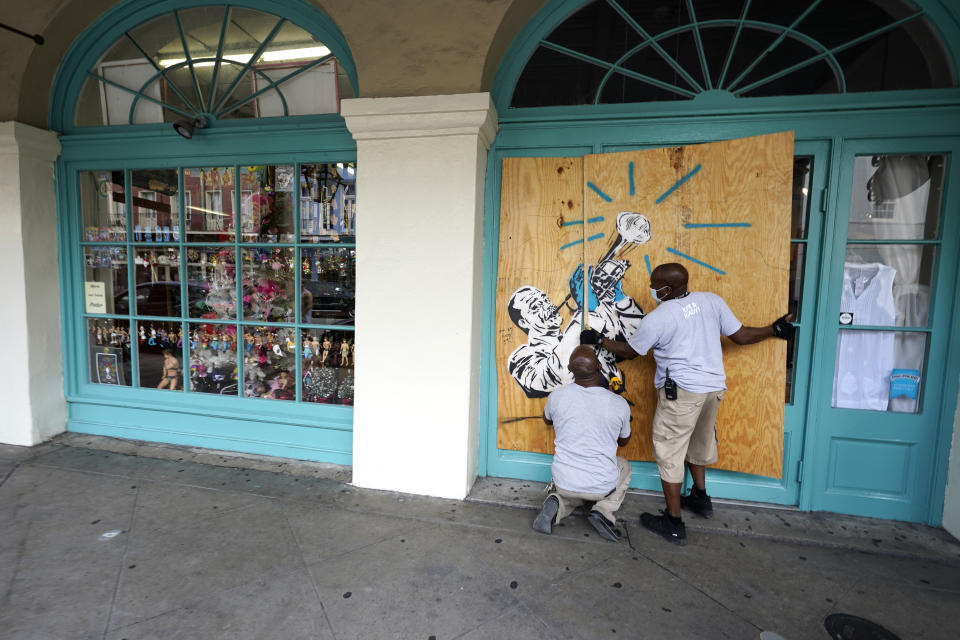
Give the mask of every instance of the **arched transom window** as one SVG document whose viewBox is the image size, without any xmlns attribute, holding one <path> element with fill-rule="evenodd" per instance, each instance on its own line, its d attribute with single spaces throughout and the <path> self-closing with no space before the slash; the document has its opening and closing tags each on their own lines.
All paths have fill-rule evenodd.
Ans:
<svg viewBox="0 0 960 640">
<path fill-rule="evenodd" d="M 93 65 L 80 95 L 75 116 L 76 126 L 91 126 L 169 122 L 186 119 L 206 126 L 217 120 L 328 113 L 338 113 L 340 97 L 353 97 L 353 87 L 328 46 L 300 27 L 276 15 L 244 7 L 222 5 L 176 10 L 145 22 L 125 32 Z"/>
<path fill-rule="evenodd" d="M 924 10 L 905 0 L 803 0 L 794 3 L 752 0 L 594 0 L 575 12 L 540 41 L 521 74 L 511 101 L 511 107 L 688 100 L 720 92 L 739 98 L 955 87 L 956 77 L 945 48 Z"/>
</svg>

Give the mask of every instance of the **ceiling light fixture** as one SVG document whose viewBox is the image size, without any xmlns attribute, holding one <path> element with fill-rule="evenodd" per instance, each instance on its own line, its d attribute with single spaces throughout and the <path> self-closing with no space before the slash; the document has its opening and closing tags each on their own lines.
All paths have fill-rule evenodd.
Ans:
<svg viewBox="0 0 960 640">
<path fill-rule="evenodd" d="M 262 53 L 259 60 L 263 62 L 278 62 L 282 61 L 324 57 L 331 53 L 328 47 L 321 45 L 321 46 L 270 51 Z M 251 59 L 253 53 L 241 53 L 239 54 L 226 54 L 221 56 L 222 59 L 245 64 Z M 160 59 L 158 65 L 164 68 L 188 62 L 185 58 Z M 193 67 L 211 66 L 215 63 L 207 61 L 194 63 Z M 193 58 L 203 58 L 209 56 L 198 55 Z"/>
</svg>

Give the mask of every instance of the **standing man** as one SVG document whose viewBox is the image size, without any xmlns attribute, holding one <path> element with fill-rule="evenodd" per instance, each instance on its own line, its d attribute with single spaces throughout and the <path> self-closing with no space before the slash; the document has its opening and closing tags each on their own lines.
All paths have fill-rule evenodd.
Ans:
<svg viewBox="0 0 960 640">
<path fill-rule="evenodd" d="M 655 381 L 659 400 L 652 424 L 653 445 L 667 508 L 663 515 L 641 514 L 641 524 L 648 530 L 680 545 L 686 544 L 685 526 L 681 518 L 681 506 L 703 517 L 710 517 L 714 510 L 705 489 L 705 466 L 717 461 L 715 421 L 718 408 L 726 390 L 720 336 L 727 336 L 738 345 L 752 344 L 774 336 L 785 339 L 793 338 L 795 329 L 788 321 L 788 313 L 767 327 L 748 327 L 739 322 L 722 298 L 709 292 L 687 292 L 688 272 L 679 263 L 667 263 L 657 267 L 651 274 L 650 287 L 652 295 L 662 304 L 645 316 L 638 329 L 626 342 L 610 340 L 590 329 L 581 332 L 581 344 L 598 344 L 620 358 L 630 359 L 647 354 L 652 347 L 657 366 Z M 680 497 L 685 463 L 691 472 L 694 486 L 689 495 Z"/>
<path fill-rule="evenodd" d="M 626 445 L 630 437 L 630 411 L 627 401 L 607 389 L 599 374 L 599 362 L 594 348 L 580 345 L 571 354 L 568 367 L 575 381 L 550 392 L 544 410 L 544 420 L 555 428 L 555 450 L 549 494 L 533 524 L 534 530 L 547 534 L 552 533 L 552 525 L 566 516 L 576 507 L 586 502 L 594 502 L 587 520 L 604 539 L 619 542 L 619 536 L 615 529 L 616 513 L 623 501 L 633 470 L 627 460 L 616 455 L 618 446 Z"/>
</svg>

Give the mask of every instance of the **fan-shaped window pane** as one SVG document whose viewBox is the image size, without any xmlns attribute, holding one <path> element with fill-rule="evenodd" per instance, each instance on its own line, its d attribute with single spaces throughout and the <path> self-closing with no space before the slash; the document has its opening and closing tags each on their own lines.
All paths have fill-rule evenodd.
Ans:
<svg viewBox="0 0 960 640">
<path fill-rule="evenodd" d="M 513 94 L 511 107 L 686 100 L 716 89 L 741 97 L 754 97 L 943 88 L 956 86 L 954 70 L 939 35 L 921 8 L 905 0 L 809 0 L 798 2 L 745 2 L 741 0 L 597 0 L 587 3 L 543 39 L 523 70 Z"/>
<path fill-rule="evenodd" d="M 214 120 L 339 112 L 340 96 L 352 97 L 352 87 L 328 47 L 301 28 L 280 17 L 261 11 L 225 5 L 180 10 L 154 18 L 126 32 L 91 68 L 77 106 L 76 125 L 85 126 L 170 122 L 201 117 L 209 124 Z"/>
</svg>

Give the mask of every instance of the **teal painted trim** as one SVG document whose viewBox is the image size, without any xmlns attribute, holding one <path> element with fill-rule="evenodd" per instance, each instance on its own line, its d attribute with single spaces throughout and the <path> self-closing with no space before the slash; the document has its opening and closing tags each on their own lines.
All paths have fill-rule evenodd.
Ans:
<svg viewBox="0 0 960 640">
<path fill-rule="evenodd" d="M 194 415 L 157 409 L 109 407 L 79 403 L 70 404 L 67 431 L 123 438 L 227 450 L 349 465 L 352 461 L 352 433 L 348 431 L 286 424 L 252 418 L 241 421 L 222 417 L 199 414 Z"/>
<path fill-rule="evenodd" d="M 198 109 L 203 104 L 203 100 L 199 84 L 194 67 L 193 59 L 191 55 L 189 46 L 187 44 L 180 18 L 179 10 L 174 10 L 173 15 L 183 50 L 190 73 L 192 83 L 196 96 Z M 131 112 L 131 124 L 133 124 Z"/>
<path fill-rule="evenodd" d="M 217 119 L 228 114 L 270 90 L 275 90 L 280 98 L 283 105 L 284 116 L 288 115 L 288 110 L 286 101 L 282 91 L 277 86 L 319 65 L 329 61 L 334 56 L 330 55 L 328 56 L 319 58 L 310 63 L 297 68 L 296 70 L 275 81 L 260 72 L 268 81 L 268 86 L 254 92 L 242 100 L 235 103 L 228 108 L 216 113 Z"/>
<path fill-rule="evenodd" d="M 242 80 L 245 74 L 260 57 L 275 36 L 286 21 L 282 16 L 261 43 L 250 58 L 246 61 L 237 76 L 226 89 L 223 94 L 213 106 L 212 111 L 217 112 L 225 101 L 229 99 L 236 87 Z"/>
<path fill-rule="evenodd" d="M 749 10 L 751 0 L 745 0 L 742 9 L 741 14 L 736 27 L 734 37 L 733 37 L 725 59 L 721 75 L 718 81 L 718 86 L 723 86 L 736 48 L 739 42 L 739 39 L 742 32 L 743 25 Z"/>
<path fill-rule="evenodd" d="M 932 495 L 938 488 L 937 479 L 921 471 L 935 472 L 939 447 L 949 448 L 949 436 L 952 432 L 952 417 L 941 412 L 956 402 L 957 380 L 939 374 L 947 370 L 946 355 L 957 331 L 951 332 L 952 303 L 956 295 L 956 281 L 951 279 L 957 268 L 960 255 L 960 217 L 949 214 L 957 209 L 960 196 L 955 186 L 941 201 L 941 236 L 943 244 L 933 282 L 929 324 L 931 332 L 922 374 L 926 382 L 919 412 L 914 414 L 830 408 L 834 365 L 833 359 L 840 329 L 836 323 L 840 307 L 839 282 L 835 274 L 842 272 L 847 240 L 847 210 L 851 196 L 854 158 L 863 155 L 885 154 L 944 153 L 951 157 L 960 147 L 960 137 L 939 136 L 928 138 L 911 137 L 844 141 L 835 196 L 830 209 L 835 212 L 833 221 L 831 255 L 824 259 L 823 301 L 819 305 L 818 325 L 822 341 L 815 370 L 810 399 L 814 412 L 809 421 L 817 426 L 818 437 L 810 441 L 811 455 L 807 458 L 814 462 L 808 496 L 811 508 L 926 523 L 944 495 Z M 908 447 L 915 473 L 904 481 L 903 496 L 830 489 L 827 483 L 832 463 L 829 447 L 832 438 L 851 439 L 870 432 L 875 441 Z M 960 179 L 960 171 L 954 162 L 945 175 L 947 185 Z"/>
<path fill-rule="evenodd" d="M 217 48 L 215 64 L 210 85 L 210 92 L 206 103 L 202 105 L 203 111 L 209 112 L 213 110 L 213 106 L 217 91 L 217 82 L 223 58 L 223 49 L 230 16 L 232 10 L 230 6 L 225 6 Z"/>
<path fill-rule="evenodd" d="M 714 87 L 706 58 L 699 24 L 698 24 L 692 0 L 686 0 L 686 5 L 695 39 L 695 42 L 702 72 L 707 85 L 707 90 L 713 90 Z"/>
<path fill-rule="evenodd" d="M 937 302 L 937 306 L 950 307 L 949 317 L 953 320 L 952 333 L 946 349 L 946 364 L 943 377 L 943 383 L 945 388 L 940 409 L 939 429 L 936 438 L 933 469 L 933 480 L 930 487 L 929 508 L 926 518 L 926 523 L 932 526 L 938 526 L 942 524 L 950 457 L 958 407 L 958 394 L 960 394 L 960 330 L 957 326 L 957 320 L 960 316 L 960 255 L 952 271 L 946 266 L 941 277 L 951 277 L 954 284 L 954 297 L 952 306 L 948 301 Z M 947 157 L 946 177 L 943 196 L 943 213 L 957 210 L 956 204 L 948 210 L 947 202 L 956 203 L 960 197 L 960 163 L 955 154 Z M 952 229 L 941 228 L 941 237 L 949 237 L 947 233 L 960 234 L 960 222 L 957 215 L 953 215 Z"/>
<path fill-rule="evenodd" d="M 515 87 L 528 61 L 540 45 L 564 21 L 589 3 L 591 0 L 551 0 L 531 18 L 514 39 L 499 65 L 491 87 L 492 99 L 501 119 L 507 116 Z M 960 84 L 960 6 L 952 0 L 914 0 L 913 4 L 927 16 L 933 28 L 938 30 L 953 66 L 951 73 L 954 85 Z M 680 101 L 665 103 L 643 103 L 629 105 L 635 111 L 649 112 L 651 107 L 657 112 L 687 113 L 701 108 Z M 748 0 L 742 10 L 740 20 L 725 20 L 731 25 L 737 25 L 737 32 L 728 52 L 718 86 L 724 85 L 736 45 L 750 5 Z M 804 96 L 813 104 L 842 104 L 837 98 L 848 97 L 854 103 L 869 103 L 875 94 L 826 95 Z M 740 98 L 731 102 L 747 102 L 737 108 L 751 109 L 753 102 L 758 100 L 789 105 L 797 99 L 792 97 Z M 916 97 L 910 99 L 915 104 L 930 104 L 928 99 Z M 937 90 L 903 92 L 914 94 L 936 93 Z M 689 30 L 691 25 L 683 25 L 682 30 Z M 778 31 L 785 28 L 781 25 L 775 25 Z M 611 1 L 611 5 L 615 10 L 618 5 Z M 698 23 L 701 27 L 710 21 Z M 733 84 L 742 79 L 742 74 Z"/>
<path fill-rule="evenodd" d="M 56 131 L 70 133 L 84 129 L 74 125 L 74 109 L 88 72 L 107 49 L 124 36 L 125 32 L 154 17 L 190 7 L 219 6 L 226 4 L 225 0 L 124 0 L 108 10 L 76 39 L 66 53 L 54 79 L 48 116 L 49 128 Z M 230 0 L 229 5 L 269 12 L 304 29 L 330 49 L 353 86 L 355 95 L 360 93 L 356 65 L 345 37 L 332 20 L 318 8 L 303 0 L 272 0 L 268 6 L 256 0 Z"/>
</svg>

